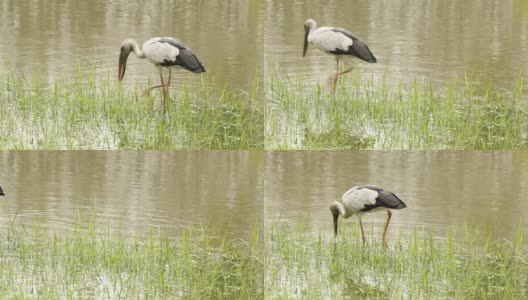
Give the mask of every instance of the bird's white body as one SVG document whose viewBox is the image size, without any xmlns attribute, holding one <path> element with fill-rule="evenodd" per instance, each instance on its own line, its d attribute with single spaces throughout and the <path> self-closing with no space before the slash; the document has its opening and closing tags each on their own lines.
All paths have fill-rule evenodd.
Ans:
<svg viewBox="0 0 528 300">
<path fill-rule="evenodd" d="M 366 188 L 362 188 L 355 186 L 344 193 L 341 199 L 343 204 L 344 212 L 343 217 L 346 218 L 350 217 L 351 215 L 360 213 L 362 209 L 364 209 L 366 205 L 374 205 L 378 196 L 378 192 L 374 190 Z"/>
<path fill-rule="evenodd" d="M 175 61 L 180 52 L 179 48 L 175 47 L 168 43 L 163 43 L 159 41 L 162 39 L 168 39 L 170 38 L 156 37 L 148 40 L 144 43 L 142 49 L 143 53 L 148 60 L 153 64 L 159 67 L 163 61 Z"/>
<path fill-rule="evenodd" d="M 165 60 L 173 60 L 177 57 L 180 52 L 178 48 L 174 47 L 169 44 L 165 43 L 159 43 L 160 38 L 153 38 L 143 43 L 143 52 L 146 58 L 152 63 L 156 65 Z"/>
<path fill-rule="evenodd" d="M 353 45 L 353 40 L 340 32 L 332 31 L 333 27 L 322 26 L 316 29 L 311 29 L 308 35 L 308 42 L 327 54 L 334 55 L 330 52 L 336 49 L 346 50 Z"/>
</svg>

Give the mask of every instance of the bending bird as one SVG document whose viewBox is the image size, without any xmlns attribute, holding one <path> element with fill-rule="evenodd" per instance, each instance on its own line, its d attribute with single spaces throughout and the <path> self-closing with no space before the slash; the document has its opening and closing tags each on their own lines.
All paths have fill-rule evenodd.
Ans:
<svg viewBox="0 0 528 300">
<path fill-rule="evenodd" d="M 163 100 L 163 108 L 165 113 L 166 107 L 166 93 L 171 80 L 171 67 L 179 66 L 194 73 L 200 73 L 205 72 L 205 69 L 190 48 L 176 38 L 168 37 L 155 37 L 146 41 L 141 49 L 136 41 L 132 39 L 126 39 L 121 45 L 119 61 L 118 77 L 120 81 L 124 78 L 126 67 L 126 62 L 130 52 L 134 52 L 137 57 L 142 59 L 147 58 L 159 71 L 161 81 L 160 85 L 150 87 L 145 90 L 144 94 L 148 93 L 155 88 L 162 88 Z M 163 68 L 169 68 L 169 74 L 168 81 L 166 84 L 163 77 Z"/>
<path fill-rule="evenodd" d="M 387 247 L 386 235 L 392 214 L 390 209 L 402 209 L 406 207 L 406 204 L 395 194 L 378 187 L 370 185 L 364 185 L 362 186 L 355 186 L 343 194 L 342 198 L 342 202 L 334 201 L 330 206 L 330 210 L 333 216 L 334 236 L 337 237 L 338 227 L 338 218 L 341 216 L 346 219 L 353 215 L 358 215 L 362 238 L 364 245 L 366 240 L 361 219 L 362 214 L 382 210 L 386 210 L 388 215 L 383 234 L 383 245 Z"/>
<path fill-rule="evenodd" d="M 346 68 L 343 72 L 339 72 L 339 65 L 344 56 L 353 56 L 370 63 L 375 63 L 378 61 L 367 46 L 350 32 L 345 29 L 334 27 L 326 27 L 326 26 L 317 28 L 316 22 L 312 19 L 307 19 L 304 25 L 305 33 L 304 39 L 303 58 L 306 54 L 309 43 L 314 45 L 324 53 L 332 55 L 336 58 L 336 74 L 333 81 L 333 88 L 335 93 L 336 84 L 339 76 L 352 71 L 353 67 Z"/>
</svg>

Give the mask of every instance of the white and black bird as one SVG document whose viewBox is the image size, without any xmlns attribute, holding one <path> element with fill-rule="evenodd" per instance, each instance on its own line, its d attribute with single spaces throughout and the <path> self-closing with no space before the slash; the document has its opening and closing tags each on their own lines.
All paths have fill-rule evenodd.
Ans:
<svg viewBox="0 0 528 300">
<path fill-rule="evenodd" d="M 5 194 L 2 189 L 0 185 L 0 196 L 5 196 Z"/>
<path fill-rule="evenodd" d="M 353 215 L 358 215 L 363 244 L 366 240 L 361 219 L 362 214 L 382 210 L 387 210 L 388 216 L 383 234 L 383 243 L 386 248 L 387 246 L 386 234 L 392 214 L 390 209 L 402 209 L 406 207 L 406 204 L 397 196 L 393 193 L 371 185 L 365 185 L 361 186 L 355 186 L 343 194 L 342 198 L 342 202 L 335 201 L 329 206 L 333 217 L 334 233 L 337 238 L 338 226 L 338 219 L 340 215 L 346 219 Z"/>
<path fill-rule="evenodd" d="M 161 87 L 163 96 L 163 107 L 165 112 L 166 104 L 166 97 L 167 87 L 170 86 L 171 76 L 171 68 L 178 66 L 194 73 L 200 73 L 205 72 L 205 69 L 189 47 L 177 39 L 170 37 L 154 37 L 145 42 L 141 50 L 136 41 L 132 39 L 126 39 L 121 45 L 119 64 L 118 77 L 121 82 L 125 74 L 126 66 L 126 62 L 129 55 L 132 50 L 138 58 L 147 58 L 159 71 L 161 81 L 161 85 L 154 86 L 147 88 L 144 92 L 145 95 L 153 89 Z M 163 68 L 169 68 L 169 73 L 168 82 L 164 83 L 163 72 Z"/>
<path fill-rule="evenodd" d="M 352 67 L 347 68 L 343 71 L 339 73 L 339 65 L 344 56 L 353 56 L 370 63 L 375 63 L 378 61 L 367 46 L 350 32 L 344 29 L 335 27 L 328 27 L 326 26 L 317 28 L 316 22 L 312 19 L 307 19 L 304 25 L 305 32 L 303 53 L 303 57 L 305 56 L 308 47 L 308 43 L 314 45 L 322 51 L 327 54 L 333 55 L 336 59 L 336 74 L 333 81 L 333 87 L 335 91 L 337 81 L 339 76 L 345 73 L 352 71 Z"/>
</svg>

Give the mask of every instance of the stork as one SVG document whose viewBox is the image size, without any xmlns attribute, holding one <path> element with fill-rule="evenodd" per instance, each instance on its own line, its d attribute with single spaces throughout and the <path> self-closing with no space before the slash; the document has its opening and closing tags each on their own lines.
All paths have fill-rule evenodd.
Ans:
<svg viewBox="0 0 528 300">
<path fill-rule="evenodd" d="M 348 218 L 354 214 L 358 216 L 363 243 L 364 245 L 366 240 L 361 219 L 362 214 L 379 210 L 386 209 L 388 215 L 383 234 L 383 244 L 386 248 L 388 244 L 386 238 L 387 231 L 392 214 L 390 209 L 402 209 L 406 207 L 405 203 L 397 196 L 393 193 L 371 185 L 365 185 L 361 186 L 355 186 L 343 194 L 342 198 L 342 202 L 335 201 L 330 205 L 330 209 L 333 216 L 334 236 L 337 237 L 338 227 L 338 219 L 340 215 L 344 218 Z"/>
<path fill-rule="evenodd" d="M 307 19 L 304 25 L 305 32 L 303 53 L 303 57 L 306 55 L 308 43 L 314 45 L 322 51 L 327 54 L 333 55 L 336 59 L 336 74 L 333 81 L 333 90 L 335 91 L 337 81 L 339 76 L 352 71 L 353 67 L 346 68 L 343 72 L 339 72 L 339 65 L 344 56 L 353 56 L 370 63 L 377 63 L 376 59 L 366 44 L 365 44 L 357 38 L 350 32 L 344 29 L 335 27 L 326 27 L 326 26 L 317 28 L 317 23 L 312 19 Z"/>
<path fill-rule="evenodd" d="M 163 102 L 163 108 L 165 113 L 166 105 L 166 97 L 167 87 L 170 86 L 171 76 L 171 67 L 178 66 L 194 73 L 200 73 L 205 72 L 205 69 L 189 47 L 177 39 L 170 37 L 155 37 L 146 41 L 143 45 L 142 51 L 139 47 L 137 42 L 132 39 L 126 39 L 121 45 L 118 74 L 119 82 L 125 76 L 126 62 L 129 55 L 132 50 L 138 58 L 147 58 L 159 71 L 161 84 L 147 88 L 142 94 L 146 94 L 155 88 L 162 88 Z M 167 84 L 165 84 L 163 76 L 163 68 L 169 68 L 169 75 Z"/>
<path fill-rule="evenodd" d="M 0 185 L 0 196 L 5 196 L 5 195 Z"/>
</svg>

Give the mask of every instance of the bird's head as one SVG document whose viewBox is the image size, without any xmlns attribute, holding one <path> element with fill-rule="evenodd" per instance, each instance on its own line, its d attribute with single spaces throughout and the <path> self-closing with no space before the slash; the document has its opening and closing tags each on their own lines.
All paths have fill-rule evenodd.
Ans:
<svg viewBox="0 0 528 300">
<path fill-rule="evenodd" d="M 304 24 L 305 30 L 308 29 L 308 30 L 312 28 L 315 28 L 316 27 L 316 23 L 315 20 L 311 19 L 307 19 Z"/>
<path fill-rule="evenodd" d="M 124 77 L 126 69 L 126 62 L 130 52 L 134 50 L 134 45 L 138 43 L 131 39 L 127 39 L 121 44 L 119 61 L 118 78 L 121 81 Z"/>
<path fill-rule="evenodd" d="M 342 204 L 337 201 L 334 201 L 330 206 L 330 210 L 332 214 L 333 218 L 334 234 L 335 237 L 337 237 L 338 227 L 338 220 L 339 216 L 341 213 Z"/>
<path fill-rule="evenodd" d="M 316 23 L 313 19 L 310 19 L 306 20 L 304 25 L 305 33 L 304 39 L 303 54 L 303 58 L 305 55 L 307 50 L 308 44 L 308 36 L 310 32 L 313 28 L 316 28 Z"/>
</svg>

